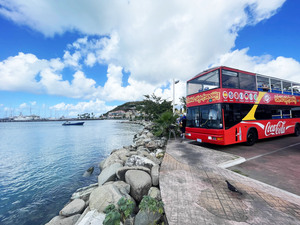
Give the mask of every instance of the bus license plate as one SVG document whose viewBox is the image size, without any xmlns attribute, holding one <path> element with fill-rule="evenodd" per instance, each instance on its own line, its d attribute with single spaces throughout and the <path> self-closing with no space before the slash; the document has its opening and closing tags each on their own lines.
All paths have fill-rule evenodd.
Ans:
<svg viewBox="0 0 300 225">
<path fill-rule="evenodd" d="M 197 139 L 197 142 L 202 142 L 202 139 Z"/>
</svg>

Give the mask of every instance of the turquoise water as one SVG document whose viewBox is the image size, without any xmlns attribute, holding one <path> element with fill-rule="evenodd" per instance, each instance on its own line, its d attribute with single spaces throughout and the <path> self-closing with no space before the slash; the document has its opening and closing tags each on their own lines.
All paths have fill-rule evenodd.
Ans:
<svg viewBox="0 0 300 225">
<path fill-rule="evenodd" d="M 124 146 L 132 144 L 133 135 L 142 130 L 142 126 L 138 125 L 122 123 L 118 121 L 105 121 L 86 121 L 84 126 L 61 126 L 62 122 L 24 122 L 0 123 L 0 224 L 24 224 L 29 225 L 44 224 L 54 217 L 69 199 L 72 193 L 79 188 L 97 182 L 97 176 L 100 172 L 98 166 L 99 162 L 109 155 L 112 150 Z M 89 177 L 82 177 L 83 173 L 91 166 L 95 167 L 94 173 Z"/>
</svg>

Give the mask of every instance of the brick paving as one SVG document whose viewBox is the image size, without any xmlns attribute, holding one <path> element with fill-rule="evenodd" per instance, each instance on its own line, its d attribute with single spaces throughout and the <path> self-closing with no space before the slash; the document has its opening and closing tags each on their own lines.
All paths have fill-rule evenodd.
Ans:
<svg viewBox="0 0 300 225">
<path fill-rule="evenodd" d="M 227 161 L 234 160 L 237 156 L 204 148 L 204 147 L 192 145 L 184 142 L 174 141 L 169 141 L 166 153 L 160 171 L 160 185 L 162 197 L 165 207 L 166 216 L 170 225 L 175 225 L 225 224 L 259 224 L 300 225 L 300 197 L 296 195 L 281 190 L 225 169 L 218 167 L 218 165 Z M 228 190 L 225 181 L 226 179 L 244 194 L 241 195 L 238 193 L 234 193 Z"/>
</svg>

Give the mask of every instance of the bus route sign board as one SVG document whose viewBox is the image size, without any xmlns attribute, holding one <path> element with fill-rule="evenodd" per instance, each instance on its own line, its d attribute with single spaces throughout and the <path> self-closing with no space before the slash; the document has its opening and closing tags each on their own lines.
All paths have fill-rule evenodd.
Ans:
<svg viewBox="0 0 300 225">
<path fill-rule="evenodd" d="M 187 107 L 191 107 L 199 105 L 219 103 L 225 102 L 232 103 L 258 104 L 264 104 L 287 105 L 300 105 L 300 96 L 287 95 L 275 93 L 252 91 L 237 89 L 218 89 L 216 90 L 212 90 L 195 94 L 187 97 Z"/>
</svg>

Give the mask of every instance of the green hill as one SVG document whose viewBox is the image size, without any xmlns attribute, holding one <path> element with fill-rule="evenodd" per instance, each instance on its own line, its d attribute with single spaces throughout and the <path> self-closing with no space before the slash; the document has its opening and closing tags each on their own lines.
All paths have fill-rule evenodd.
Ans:
<svg viewBox="0 0 300 225">
<path fill-rule="evenodd" d="M 133 102 L 127 102 L 123 104 L 118 106 L 104 114 L 104 116 L 107 116 L 109 112 L 112 112 L 122 110 L 126 112 L 128 112 L 130 110 L 136 110 L 138 107 L 143 105 L 144 103 L 144 101 L 137 101 Z"/>
</svg>

